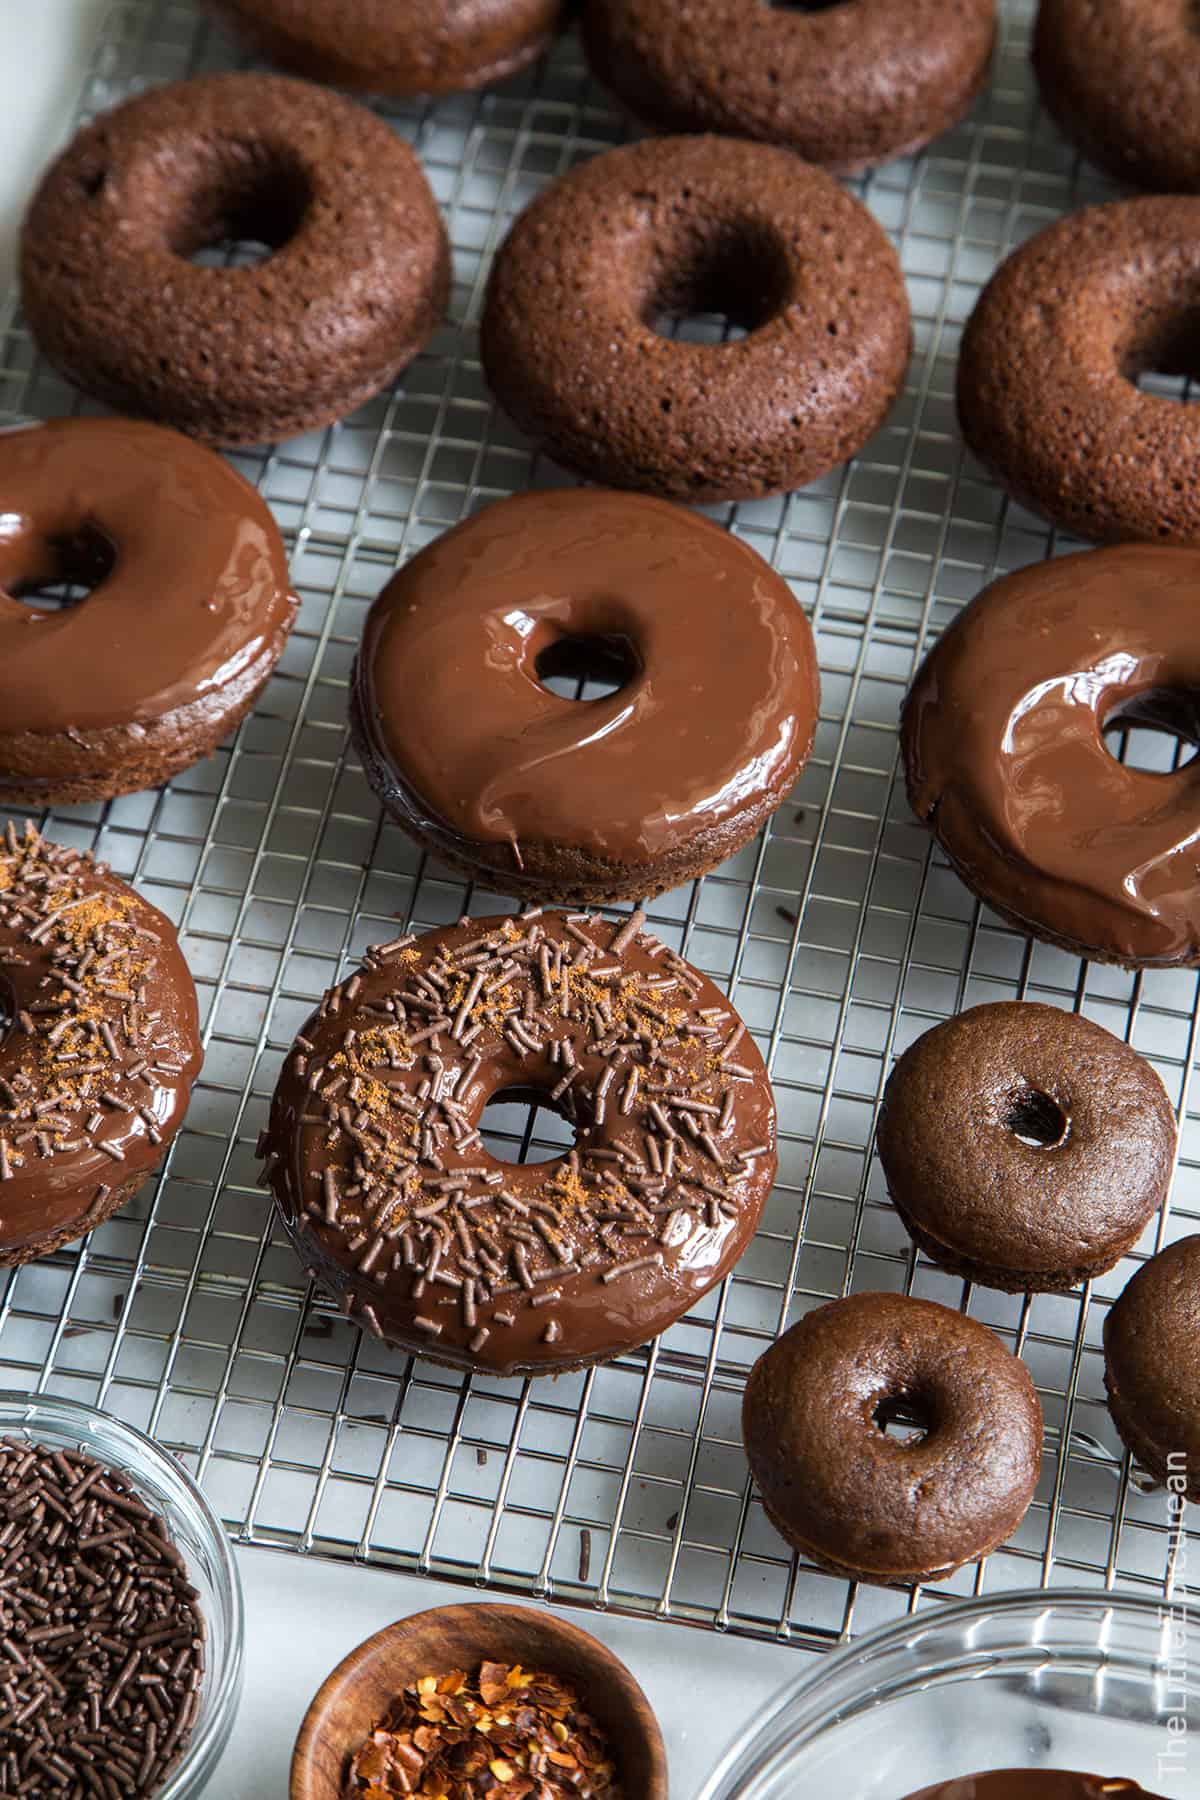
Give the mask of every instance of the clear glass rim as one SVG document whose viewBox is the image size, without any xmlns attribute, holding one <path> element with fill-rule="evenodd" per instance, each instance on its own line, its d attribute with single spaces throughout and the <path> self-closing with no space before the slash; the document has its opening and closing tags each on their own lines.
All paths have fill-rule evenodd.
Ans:
<svg viewBox="0 0 1200 1800">
<path fill-rule="evenodd" d="M 149 1435 L 104 1410 L 66 1397 L 0 1388 L 0 1431 L 23 1423 L 36 1433 L 39 1418 L 72 1431 L 79 1427 L 81 1442 L 86 1443 L 90 1426 L 98 1422 L 112 1439 L 129 1450 L 128 1466 L 135 1475 L 140 1461 L 152 1463 L 168 1483 L 180 1488 L 198 1517 L 219 1576 L 215 1585 L 228 1612 L 229 1646 L 221 1668 L 217 1672 L 208 1708 L 179 1762 L 154 1800 L 177 1800 L 186 1793 L 187 1785 L 221 1747 L 232 1721 L 232 1708 L 240 1691 L 244 1653 L 244 1603 L 240 1575 L 228 1536 L 206 1496 L 184 1466 Z"/>
<path fill-rule="evenodd" d="M 904 1644 L 917 1631 L 1028 1611 L 1115 1612 L 1160 1624 L 1168 1607 L 1200 1626 L 1200 1610 L 1183 1596 L 1170 1598 L 1104 1589 L 1035 1587 L 939 1603 L 879 1626 L 833 1651 L 821 1653 L 817 1666 L 780 1686 L 723 1752 L 696 1800 L 715 1800 L 737 1765 L 786 1707 L 801 1701 L 811 1702 L 827 1685 L 832 1688 L 853 1663 L 868 1661 L 882 1651 Z"/>
</svg>

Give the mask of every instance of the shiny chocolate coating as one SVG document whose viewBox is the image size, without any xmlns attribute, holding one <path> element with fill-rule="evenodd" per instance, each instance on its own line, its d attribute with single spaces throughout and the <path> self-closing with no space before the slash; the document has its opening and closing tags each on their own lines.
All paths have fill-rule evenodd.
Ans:
<svg viewBox="0 0 1200 1800">
<path fill-rule="evenodd" d="M 1200 824 L 1200 767 L 1192 761 L 1168 774 L 1122 766 L 1104 745 L 1103 728 L 1116 720 L 1164 724 L 1189 742 L 1200 743 L 1200 659 L 1195 632 L 1200 595 L 1200 552 L 1181 548 L 1126 546 L 1064 557 L 1015 572 L 992 585 L 964 610 L 925 660 L 905 704 L 901 726 L 910 804 L 935 834 L 966 884 L 994 909 L 1033 935 L 1094 958 L 1135 967 L 1200 963 L 1200 902 L 1196 842 Z"/>
<path fill-rule="evenodd" d="M 0 1183 L 0 1266 L 42 1255 L 101 1223 L 143 1183 L 181 1124 L 201 1059 L 195 988 L 170 920 L 88 855 L 51 844 L 30 828 L 20 837 L 10 823 L 0 841 Z"/>
<path fill-rule="evenodd" d="M 728 1001 L 706 978 L 644 930 L 640 912 L 617 924 L 592 914 L 536 913 L 475 919 L 375 950 L 354 977 L 328 993 L 283 1065 L 262 1147 L 276 1205 L 305 1265 L 369 1331 L 393 1344 L 449 1364 L 507 1375 L 551 1373 L 612 1357 L 664 1331 L 728 1272 L 748 1244 L 775 1174 L 775 1106 L 763 1059 Z M 487 1100 L 515 1089 L 556 1109 L 576 1125 L 576 1149 L 551 1162 L 514 1165 L 485 1149 L 478 1128 Z"/>
<path fill-rule="evenodd" d="M 281 642 L 294 612 L 283 542 L 265 502 L 223 459 L 171 430 L 125 419 L 69 418 L 0 433 L 0 732 L 50 733 L 149 723 L 182 706 L 213 697 Z M 84 602 L 56 611 L 37 610 L 10 596 L 23 585 L 88 574 L 87 559 L 112 568 Z"/>
<path fill-rule="evenodd" d="M 499 874 L 511 892 L 572 892 L 570 859 L 611 894 L 644 895 L 694 872 L 678 865 L 698 856 L 710 865 L 744 842 L 789 792 L 812 746 L 819 698 L 811 628 L 785 581 L 749 547 L 702 517 L 659 501 L 606 491 L 566 490 L 524 495 L 490 507 L 423 550 L 390 581 L 369 614 L 354 678 L 355 726 L 369 774 L 395 818 L 440 852 Z M 537 678 L 538 656 L 582 639 L 598 640 L 634 671 L 624 686 L 604 699 L 582 702 L 557 696 Z"/>
<path fill-rule="evenodd" d="M 978 1773 L 923 1788 L 908 1796 L 908 1800 L 1157 1800 L 1134 1780 L 1038 1768 L 1015 1768 Z"/>
</svg>

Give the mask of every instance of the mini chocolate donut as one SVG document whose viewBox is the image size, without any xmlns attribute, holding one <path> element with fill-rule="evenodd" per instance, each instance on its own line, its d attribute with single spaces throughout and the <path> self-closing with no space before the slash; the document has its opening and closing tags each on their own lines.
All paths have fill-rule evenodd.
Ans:
<svg viewBox="0 0 1200 1800">
<path fill-rule="evenodd" d="M 798 488 L 854 454 L 882 424 L 903 382 L 910 349 L 909 307 L 899 260 L 880 226 L 832 177 L 775 147 L 710 137 L 656 139 L 620 147 L 581 165 L 544 191 L 517 220 L 493 265 L 482 322 L 481 355 L 489 384 L 514 421 L 563 465 L 602 483 L 700 502 L 732 500 Z M 676 343 L 653 328 L 658 314 L 693 310 L 723 312 L 749 332 L 737 343 Z"/>
<path fill-rule="evenodd" d="M 170 920 L 88 855 L 49 843 L 28 823 L 22 837 L 10 822 L 0 840 L 0 1266 L 19 1264 L 52 1251 L 102 1224 L 144 1184 L 181 1124 L 202 1058 L 195 988 Z"/>
<path fill-rule="evenodd" d="M 1140 1463 L 1174 1492 L 1200 1504 L 1200 1236 L 1189 1236 L 1161 1251 L 1140 1268 L 1109 1311 L 1104 1326 L 1105 1378 L 1109 1409 L 1122 1439 Z"/>
<path fill-rule="evenodd" d="M 1200 552 L 1130 546 L 1067 556 L 1013 573 L 984 590 L 956 619 L 924 661 L 902 710 L 901 735 L 911 809 L 933 832 L 968 888 L 1017 928 L 1080 955 L 1133 967 L 1200 963 L 1200 890 L 1196 883 L 1195 840 L 1200 824 L 1200 794 L 1194 762 L 1162 774 L 1124 766 L 1107 750 L 1102 731 L 1113 722 L 1156 724 L 1200 744 L 1200 666 L 1194 626 L 1200 594 Z"/>
<path fill-rule="evenodd" d="M 1045 228 L 1011 255 L 984 289 L 964 333 L 957 375 L 958 416 L 967 444 L 1017 499 L 1085 539 L 1200 542 L 1200 491 L 1194 477 L 1200 453 L 1200 411 L 1166 397 L 1139 391 L 1134 378 L 1146 369 L 1183 375 L 1196 372 L 1195 320 L 1200 304 L 1200 197 L 1144 197 L 1086 209 Z"/>
<path fill-rule="evenodd" d="M 47 171 L 25 215 L 20 252 L 22 300 L 31 330 L 47 359 L 84 391 L 120 410 L 165 422 L 215 445 L 236 446 L 284 439 L 341 418 L 386 385 L 418 352 L 444 317 L 449 285 L 449 250 L 445 227 L 416 155 L 381 119 L 330 90 L 280 76 L 232 73 L 172 83 L 140 94 L 85 126 Z M 253 267 L 205 267 L 188 260 L 201 249 L 229 240 L 258 240 L 271 248 L 267 260 Z"/>
<path fill-rule="evenodd" d="M 702 517 L 653 499 L 586 489 L 527 494 L 492 505 L 429 545 L 391 580 L 370 611 L 352 683 L 353 735 L 370 781 L 394 819 L 440 858 L 514 894 L 594 902 L 652 895 L 698 876 L 747 842 L 792 789 L 812 746 L 819 697 L 815 649 L 807 620 L 786 583 L 750 547 Z M 588 655 L 606 658 L 623 685 L 605 698 L 584 702 L 556 695 L 538 679 L 545 665 L 586 667 Z"/>
<path fill-rule="evenodd" d="M 1131 1047 L 1085 1017 L 1038 1003 L 1004 1002 L 975 1007 L 927 1031 L 901 1057 L 887 1082 L 876 1141 L 892 1201 L 916 1243 L 940 1266 L 991 1287 L 1014 1291 L 1065 1291 L 1109 1268 L 1131 1249 L 1168 1193 L 1176 1139 L 1175 1114 L 1159 1076 Z"/>
<path fill-rule="evenodd" d="M 212 751 L 249 710 L 281 655 L 296 610 L 282 539 L 267 506 L 243 478 L 218 456 L 172 431 L 126 419 L 61 419 L 0 434 L 0 720 L 0 804 L 44 806 L 100 800 L 162 783 Z M 95 585 L 91 595 L 56 612 L 21 604 L 21 590 L 57 580 Z"/>
<path fill-rule="evenodd" d="M 398 96 L 451 93 L 482 87 L 519 71 L 547 49 L 561 21 L 564 0 L 403 0 L 286 0 L 203 0 L 206 9 L 235 31 L 254 52 L 299 75 L 354 90 Z"/>
<path fill-rule="evenodd" d="M 1200 191 L 1200 49 L 1192 0 L 1040 0 L 1032 56 L 1044 105 L 1064 131 L 1090 158 L 1120 179 L 1160 193 Z"/>
<path fill-rule="evenodd" d="M 846 1577 L 889 1585 L 931 1581 L 989 1553 L 1013 1533 L 1030 1505 L 1040 1473 L 1043 1414 L 1029 1371 L 986 1326 L 936 1303 L 891 1293 L 858 1293 L 811 1311 L 774 1344 L 752 1368 L 745 1392 L 742 1423 L 746 1453 L 769 1518 L 788 1543 L 807 1558 Z M 903 1440 L 886 1434 L 887 1423 L 901 1417 L 914 1419 L 921 1434 Z"/>
<path fill-rule="evenodd" d="M 505 1374 L 548 1374 L 611 1358 L 666 1330 L 731 1269 L 752 1235 L 775 1174 L 775 1111 L 770 1081 L 754 1043 L 724 996 L 700 973 L 647 932 L 640 911 L 615 925 L 593 914 L 530 913 L 470 920 L 372 950 L 359 972 L 327 995 L 283 1065 L 263 1143 L 266 1180 L 303 1263 L 358 1323 L 393 1345 L 453 1366 Z M 519 1164 L 498 1160 L 482 1145 L 479 1128 L 484 1106 L 499 1093 L 540 1098 L 577 1128 L 575 1150 L 551 1162 Z"/>
<path fill-rule="evenodd" d="M 986 79 L 995 33 L 995 0 L 865 0 L 849 0 L 821 10 L 785 10 L 753 0 L 590 0 L 583 17 L 584 46 L 593 72 L 643 123 L 667 131 L 705 131 L 787 145 L 807 160 L 848 173 L 914 151 L 960 120 Z"/>
</svg>

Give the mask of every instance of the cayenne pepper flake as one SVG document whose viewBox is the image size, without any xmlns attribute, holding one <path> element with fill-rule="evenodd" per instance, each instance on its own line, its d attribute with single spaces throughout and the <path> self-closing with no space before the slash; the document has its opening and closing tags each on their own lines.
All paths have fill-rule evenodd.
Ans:
<svg viewBox="0 0 1200 1800">
<path fill-rule="evenodd" d="M 594 1800 L 623 1800 L 612 1756 L 600 1727 L 580 1706 L 577 1695 L 554 1675 L 486 1661 L 473 1679 L 464 1670 L 425 1676 L 410 1685 L 350 1760 L 342 1800 L 392 1800 L 411 1795 L 417 1800 Z"/>
</svg>

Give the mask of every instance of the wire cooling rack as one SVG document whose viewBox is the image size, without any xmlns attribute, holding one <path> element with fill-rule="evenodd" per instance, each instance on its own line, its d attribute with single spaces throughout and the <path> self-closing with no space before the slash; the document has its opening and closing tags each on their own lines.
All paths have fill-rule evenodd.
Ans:
<svg viewBox="0 0 1200 1800">
<path fill-rule="evenodd" d="M 900 248 L 914 306 L 916 346 L 907 388 L 886 427 L 852 464 L 791 498 L 710 510 L 787 575 L 816 628 L 824 692 L 816 752 L 795 794 L 760 839 L 716 873 L 651 905 L 652 928 L 728 987 L 772 1066 L 780 1113 L 780 1175 L 757 1238 L 727 1284 L 653 1345 L 589 1373 L 536 1383 L 461 1377 L 363 1339 L 306 1281 L 256 1182 L 255 1142 L 284 1051 L 316 999 L 371 942 L 507 903 L 450 875 L 383 820 L 346 741 L 346 679 L 367 606 L 397 563 L 485 501 L 563 479 L 489 407 L 474 337 L 489 258 L 512 216 L 551 178 L 624 137 L 627 128 L 587 77 L 572 36 L 538 69 L 487 94 L 384 110 L 417 149 L 448 218 L 456 256 L 452 321 L 394 389 L 336 428 L 236 462 L 258 483 L 288 537 L 302 609 L 290 647 L 253 716 L 217 756 L 159 791 L 46 817 L 54 838 L 94 849 L 177 921 L 201 993 L 208 1057 L 189 1115 L 158 1182 L 80 1246 L 7 1274 L 0 1290 L 0 1379 L 100 1404 L 159 1437 L 197 1474 L 237 1538 L 821 1647 L 937 1595 L 1038 1584 L 1169 1586 L 1173 1546 L 1165 1502 L 1130 1473 L 1104 1406 L 1099 1335 L 1106 1307 L 1134 1270 L 1132 1258 L 1084 1292 L 1026 1299 L 965 1287 L 913 1255 L 871 1157 L 875 1109 L 893 1057 L 931 1023 L 975 1001 L 1025 995 L 1084 1010 L 1154 1060 L 1181 1112 L 1181 1152 L 1173 1200 L 1143 1240 L 1142 1255 L 1200 1223 L 1200 1112 L 1189 1103 L 1199 998 L 1195 973 L 1125 974 L 1030 944 L 977 907 L 909 816 L 897 770 L 897 706 L 924 649 L 957 609 L 996 574 L 1070 546 L 1004 498 L 960 448 L 951 397 L 959 331 L 983 282 L 1009 248 L 1057 215 L 1110 192 L 1041 118 L 1026 63 L 1030 4 L 1002 2 L 1002 39 L 989 89 L 968 120 L 918 159 L 896 162 L 855 185 Z M 921 1594 L 852 1587 L 789 1556 L 749 1486 L 737 1420 L 746 1370 L 783 1326 L 828 1296 L 882 1286 L 965 1307 L 1026 1358 L 1045 1404 L 1048 1450 L 1037 1500 L 1013 1540 L 983 1563 Z M 234 47 L 178 0 L 118 0 L 83 100 L 88 114 L 151 82 L 236 63 Z M 75 411 L 79 398 L 36 360 L 13 301 L 1 315 L 0 412 L 12 419 Z M 549 1154 L 544 1114 L 516 1123 L 520 1152 Z M 1134 732 L 1116 750 L 1160 760 L 1173 746 Z"/>
</svg>

